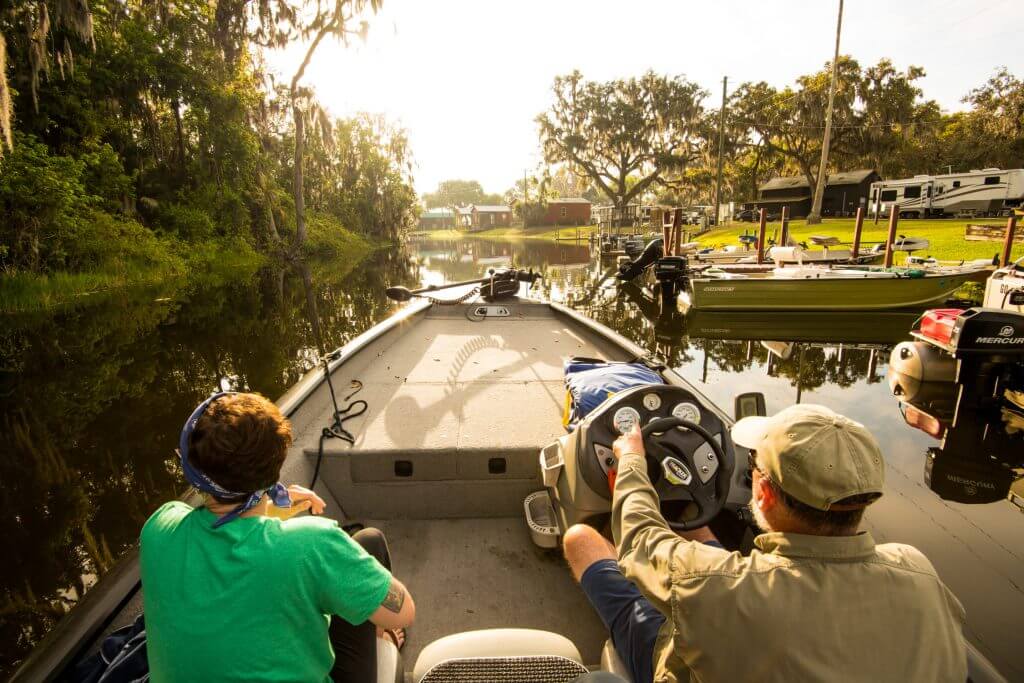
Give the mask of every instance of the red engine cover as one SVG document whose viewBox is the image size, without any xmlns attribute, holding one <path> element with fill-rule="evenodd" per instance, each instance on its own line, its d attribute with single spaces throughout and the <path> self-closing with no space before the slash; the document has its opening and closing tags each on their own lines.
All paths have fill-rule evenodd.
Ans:
<svg viewBox="0 0 1024 683">
<path fill-rule="evenodd" d="M 943 344 L 949 345 L 956 319 L 964 311 L 961 309 L 932 309 L 923 314 L 920 326 L 920 333 Z"/>
</svg>

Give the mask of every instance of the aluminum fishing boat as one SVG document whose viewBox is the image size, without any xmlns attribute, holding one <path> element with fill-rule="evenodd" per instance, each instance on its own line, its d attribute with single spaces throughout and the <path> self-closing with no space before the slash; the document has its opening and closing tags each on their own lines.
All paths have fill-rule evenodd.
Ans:
<svg viewBox="0 0 1024 683">
<path fill-rule="evenodd" d="M 342 523 L 357 521 L 383 529 L 390 544 L 394 571 L 415 597 L 418 618 L 402 653 L 382 639 L 378 645 L 378 682 L 411 683 L 506 681 L 569 683 L 597 668 L 623 676 L 603 679 L 629 681 L 600 622 L 557 551 L 561 532 L 577 521 L 604 527 L 612 509 L 601 448 L 634 421 L 691 425 L 689 432 L 668 428 L 649 437 L 675 439 L 680 458 L 703 464 L 687 486 L 667 482 L 656 460 L 651 466 L 667 520 L 690 523 L 695 501 L 702 517 L 715 513 L 715 532 L 728 548 L 748 552 L 752 538 L 744 510 L 750 495 L 745 455 L 739 458 L 728 434 L 733 420 L 678 374 L 647 357 L 643 348 L 565 306 L 515 296 L 526 273 L 504 270 L 480 283 L 491 300 L 473 300 L 474 290 L 455 291 L 446 305 L 420 298 L 334 352 L 276 402 L 292 422 L 294 440 L 281 475 L 284 482 L 311 485 L 327 501 L 327 514 Z M 113 629 L 132 621 L 144 606 L 137 553 L 133 550 L 93 587 L 70 615 L 39 645 L 14 680 L 39 681 L 57 679 Z M 664 382 L 636 387 L 611 396 L 568 435 L 563 425 L 565 360 L 575 356 L 646 363 Z M 366 401 L 366 410 L 342 421 L 353 442 L 323 436 L 345 413 L 345 398 Z M 988 671 L 984 658 L 968 645 L 972 676 Z M 438 286 L 414 292 L 395 287 L 391 294 L 400 299 L 437 294 Z M 745 415 L 757 401 L 736 401 L 737 411 Z"/>
</svg>

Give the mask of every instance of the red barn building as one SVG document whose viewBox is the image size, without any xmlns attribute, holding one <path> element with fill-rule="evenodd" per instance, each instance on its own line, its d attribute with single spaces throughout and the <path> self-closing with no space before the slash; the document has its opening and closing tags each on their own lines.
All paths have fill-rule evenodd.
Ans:
<svg viewBox="0 0 1024 683">
<path fill-rule="evenodd" d="M 589 225 L 591 221 L 591 201 L 581 198 L 560 198 L 549 200 L 547 206 L 543 222 L 546 225 Z"/>
</svg>

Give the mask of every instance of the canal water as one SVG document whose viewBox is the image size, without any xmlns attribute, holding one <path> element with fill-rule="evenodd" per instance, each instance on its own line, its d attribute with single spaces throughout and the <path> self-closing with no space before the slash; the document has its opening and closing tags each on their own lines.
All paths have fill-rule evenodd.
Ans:
<svg viewBox="0 0 1024 683">
<path fill-rule="evenodd" d="M 914 414 L 892 395 L 887 376 L 890 349 L 908 337 L 917 312 L 853 314 L 664 313 L 649 288 L 617 285 L 584 242 L 467 240 L 419 240 L 402 249 L 379 250 L 343 272 L 321 264 L 300 269 L 264 271 L 249 279 L 193 289 L 156 289 L 109 296 L 69 311 L 5 318 L 0 333 L 0 503 L 0 536 L 8 550 L 0 569 L 0 678 L 6 677 L 31 648 L 135 542 L 142 523 L 158 505 L 184 491 L 174 453 L 179 427 L 194 405 L 216 388 L 247 389 L 277 398 L 315 364 L 323 351 L 338 347 L 397 309 L 384 295 L 386 285 L 434 284 L 478 277 L 488 268 L 514 265 L 543 273 L 534 294 L 573 306 L 664 359 L 729 413 L 736 393 L 762 391 L 770 413 L 797 402 L 823 403 L 869 426 L 884 445 L 888 467 L 887 493 L 869 512 L 866 524 L 879 542 L 902 541 L 921 548 L 967 608 L 967 635 L 1009 679 L 1024 679 L 1024 664 L 1018 659 L 1019 616 L 1024 613 L 1024 518 L 1005 490 L 1020 472 L 1024 443 L 998 412 L 963 413 L 944 442 L 908 425 Z M 955 397 L 945 394 L 927 399 L 941 413 Z M 994 461 L 1017 457 L 1016 471 Z"/>
</svg>

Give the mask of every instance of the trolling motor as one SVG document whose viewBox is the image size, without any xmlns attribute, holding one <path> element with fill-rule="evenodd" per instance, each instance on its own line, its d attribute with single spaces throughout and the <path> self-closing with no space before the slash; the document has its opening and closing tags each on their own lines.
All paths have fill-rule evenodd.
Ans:
<svg viewBox="0 0 1024 683">
<path fill-rule="evenodd" d="M 520 283 L 525 282 L 532 286 L 542 276 L 538 273 L 511 268 L 489 269 L 487 277 L 439 285 L 432 285 L 423 288 L 412 290 L 402 286 L 388 287 L 385 292 L 389 299 L 399 302 L 406 302 L 415 297 L 422 297 L 438 304 L 455 304 L 467 301 L 478 294 L 487 301 L 492 301 L 513 298 L 519 293 Z M 458 299 L 448 300 L 436 299 L 429 294 L 452 288 L 471 285 L 478 285 Z"/>
</svg>

